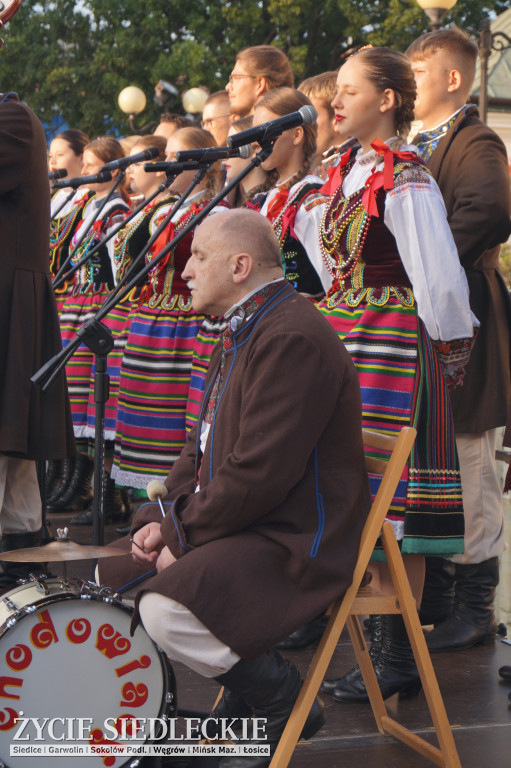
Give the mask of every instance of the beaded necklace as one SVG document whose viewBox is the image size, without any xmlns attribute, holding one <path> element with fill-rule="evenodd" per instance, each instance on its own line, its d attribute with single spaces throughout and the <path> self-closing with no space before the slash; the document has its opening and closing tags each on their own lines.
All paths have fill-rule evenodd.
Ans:
<svg viewBox="0 0 511 768">
<path fill-rule="evenodd" d="M 155 209 L 163 204 L 166 204 L 169 195 L 165 195 L 165 197 L 160 199 L 156 198 L 145 206 L 128 224 L 119 231 L 114 241 L 113 248 L 113 260 L 118 281 L 126 271 L 132 257 L 127 253 L 129 242 L 132 236 L 147 219 L 152 216 Z M 149 222 L 149 228 L 151 223 L 151 218 Z"/>
<path fill-rule="evenodd" d="M 150 307 L 155 309 L 160 303 L 167 309 L 171 309 L 169 302 L 172 297 L 172 287 L 175 271 L 172 251 L 171 251 L 151 269 L 147 278 L 147 282 L 140 295 L 140 304 L 147 300 Z M 174 238 L 188 223 L 195 216 L 202 206 L 201 204 L 207 196 L 206 191 L 194 200 L 187 211 L 177 224 L 169 223 L 167 233 L 167 242 Z M 145 257 L 146 264 L 150 263 L 162 249 L 159 238 Z M 165 278 L 161 286 L 160 279 L 163 270 L 166 270 Z M 157 218 L 154 223 L 158 225 Z"/>
<path fill-rule="evenodd" d="M 364 189 L 359 190 L 349 197 L 344 197 L 342 190 L 342 182 L 353 166 L 354 160 L 345 165 L 341 170 L 341 183 L 332 198 L 323 215 L 320 226 L 320 247 L 326 267 L 338 286 L 348 280 L 354 271 L 360 259 L 370 223 L 370 217 L 365 208 L 362 199 Z M 340 248 L 340 241 L 344 236 L 344 247 Z"/>
</svg>

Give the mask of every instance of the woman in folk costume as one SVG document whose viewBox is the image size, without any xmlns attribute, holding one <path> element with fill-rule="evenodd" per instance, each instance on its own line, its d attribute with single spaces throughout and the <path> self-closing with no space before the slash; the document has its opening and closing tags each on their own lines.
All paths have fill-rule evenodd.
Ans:
<svg viewBox="0 0 511 768">
<path fill-rule="evenodd" d="M 78 225 L 82 219 L 82 214 L 85 204 L 94 194 L 91 190 L 82 188 L 76 190 L 68 201 L 72 188 L 59 189 L 51 198 L 50 247 L 50 272 L 53 279 L 69 255 L 70 244 Z M 67 171 L 67 178 L 79 177 L 82 173 L 83 159 L 83 152 L 90 139 L 79 129 L 68 129 L 57 135 L 50 144 L 49 159 L 49 170 L 53 171 L 63 169 Z M 73 281 L 71 279 L 64 282 L 62 286 L 55 291 L 56 301 L 59 314 L 67 295 L 71 292 Z"/>
<path fill-rule="evenodd" d="M 67 488 L 49 507 L 62 511 L 78 511 L 85 508 L 92 499 L 91 480 L 93 465 L 88 456 L 88 443 L 93 434 L 88 424 L 88 406 L 89 392 L 93 386 L 94 354 L 83 344 L 79 345 L 66 367 L 75 436 L 79 451 L 74 472 Z M 71 292 L 63 304 L 60 316 L 61 328 L 64 348 L 73 340 L 79 327 L 100 309 L 114 285 L 112 262 L 113 244 L 111 240 L 76 269 L 72 279 L 73 283 Z M 115 182 L 118 171 L 114 171 L 111 181 L 88 185 L 95 194 L 84 205 L 81 220 L 76 228 L 69 247 L 70 251 L 75 250 L 70 267 L 77 265 L 94 247 L 102 242 L 108 234 L 127 214 L 129 207 L 125 201 L 126 193 L 123 184 L 100 210 Z M 94 175 L 108 162 L 121 158 L 125 155 L 116 139 L 109 137 L 101 137 L 89 143 L 84 150 L 82 175 Z M 105 408 L 105 430 L 109 429 L 109 422 L 115 424 L 116 398 L 122 349 L 116 346 L 108 357 L 108 372 L 110 376 L 110 396 Z M 128 315 L 127 307 L 116 307 L 103 322 L 117 339 L 123 331 Z M 117 513 L 121 516 L 127 512 L 119 502 Z M 108 519 L 109 512 L 106 508 L 105 513 Z"/>
<path fill-rule="evenodd" d="M 272 153 L 261 165 L 266 172 L 276 171 L 278 175 L 277 183 L 268 193 L 262 205 L 255 203 L 256 208 L 271 221 L 280 243 L 285 276 L 299 292 L 315 298 L 322 297 L 329 289 L 332 278 L 323 260 L 318 237 L 319 227 L 327 202 L 326 197 L 320 192 L 323 182 L 310 172 L 310 164 L 316 149 L 317 125 L 313 124 L 299 126 L 283 133 L 275 142 Z M 265 95 L 255 106 L 254 126 L 273 120 L 296 111 L 311 102 L 304 94 L 292 88 L 285 87 L 274 90 Z"/>
<path fill-rule="evenodd" d="M 275 172 L 268 173 L 259 166 L 255 166 L 244 178 L 231 193 L 230 202 L 234 208 L 256 205 L 259 198 L 264 203 L 265 195 L 273 186 L 276 174 Z M 224 161 L 224 167 L 226 174 L 226 182 L 229 182 L 250 164 L 251 158 L 247 159 L 239 157 L 234 157 Z M 253 118 L 251 116 L 235 121 L 229 129 L 228 136 L 232 136 L 239 132 L 247 130 L 253 126 Z M 254 150 L 252 156 L 256 155 Z"/>
<path fill-rule="evenodd" d="M 150 238 L 150 226 L 162 206 L 168 205 L 169 193 L 165 192 L 159 195 L 150 202 L 118 232 L 113 241 L 112 258 L 114 281 L 116 285 L 129 269 Z M 104 506 L 106 517 L 110 520 L 121 517 L 129 506 L 127 493 L 116 486 L 111 474 L 117 415 L 117 397 L 108 400 L 108 413 L 105 423 L 105 437 L 107 449 L 105 457 L 104 494 Z M 129 333 L 131 314 L 135 311 L 137 294 L 141 287 L 132 290 L 107 316 L 104 321 L 107 326 L 112 317 L 125 317 L 126 321 L 123 327 L 118 326 L 115 341 L 115 350 L 111 353 L 118 364 L 116 368 L 115 391 L 117 396 L 122 357 Z M 138 198 L 137 205 L 141 202 L 140 198 L 150 198 L 165 178 L 165 172 L 145 172 L 143 161 L 130 165 L 126 173 L 131 193 Z M 132 155 L 137 154 L 150 147 L 156 147 L 160 153 L 154 160 L 160 161 L 165 159 L 166 138 L 158 136 L 137 137 L 128 154 Z M 95 405 L 93 388 L 89 392 L 87 420 L 88 425 L 87 434 L 89 438 L 93 437 L 95 429 Z M 73 519 L 74 524 L 93 525 L 92 507 Z M 144 266 L 143 260 L 138 269 Z"/>
<path fill-rule="evenodd" d="M 364 427 L 395 435 L 407 423 L 417 428 L 417 439 L 388 514 L 400 543 L 410 581 L 418 606 L 422 594 L 425 555 L 447 556 L 463 551 L 463 513 L 460 478 L 448 389 L 460 385 L 478 322 L 469 309 L 467 282 L 457 256 L 440 191 L 415 150 L 400 138 L 408 133 L 415 100 L 415 81 L 407 58 L 389 49 L 367 48 L 350 57 L 339 72 L 334 107 L 343 132 L 358 139 L 362 148 L 345 154 L 324 188 L 332 195 L 321 225 L 321 242 L 324 258 L 335 282 L 319 308 L 343 340 L 358 369 L 361 384 Z M 389 616 L 376 618 L 371 653 L 384 698 L 397 692 L 418 693 L 420 681 L 401 616 Z M 368 700 L 358 667 L 339 680 L 324 681 L 324 688 L 339 701 Z M 372 564 L 373 579 L 384 588 L 389 574 L 383 563 Z M 374 495 L 379 480 L 370 477 Z M 376 549 L 374 560 L 383 559 Z"/>
<path fill-rule="evenodd" d="M 193 310 L 189 286 L 180 277 L 189 257 L 193 235 L 191 230 L 174 250 L 170 251 L 146 276 L 144 284 L 136 293 L 136 302 L 122 364 L 112 476 L 118 484 L 144 490 L 149 480 L 165 478 L 184 445 L 187 428 L 196 422 L 211 352 L 222 326 L 212 318 L 206 318 Z M 205 206 L 222 186 L 223 175 L 218 162 L 206 175 L 158 238 L 146 256 L 145 264 L 150 263 L 160 252 Z M 210 133 L 199 128 L 187 127 L 175 132 L 167 141 L 167 160 L 175 160 L 176 152 L 216 145 Z M 187 189 L 194 175 L 194 171 L 185 171 L 176 178 L 170 191 L 178 197 Z M 154 233 L 174 205 L 174 201 L 167 201 L 150 220 L 150 235 Z"/>
<path fill-rule="evenodd" d="M 71 196 L 72 188 L 65 188 L 57 191 L 51 199 L 50 244 L 50 273 L 53 279 L 67 258 L 71 241 L 82 216 L 84 206 L 94 193 L 86 189 L 78 189 Z M 66 170 L 68 179 L 81 176 L 84 149 L 90 140 L 86 134 L 78 129 L 67 129 L 56 136 L 51 142 L 48 159 L 48 166 L 50 171 L 62 169 Z M 75 465 L 75 458 L 71 457 L 63 460 L 48 461 L 46 476 L 46 504 L 54 503 L 67 487 Z M 72 289 L 72 280 L 68 280 L 55 290 L 55 298 L 59 315 L 63 304 Z"/>
</svg>

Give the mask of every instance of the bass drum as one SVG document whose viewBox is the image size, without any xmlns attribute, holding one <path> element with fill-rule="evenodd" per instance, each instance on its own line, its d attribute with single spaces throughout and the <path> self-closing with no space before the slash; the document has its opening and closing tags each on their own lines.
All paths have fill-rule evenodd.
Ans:
<svg viewBox="0 0 511 768">
<path fill-rule="evenodd" d="M 115 768 L 135 762 L 133 757 L 80 756 L 76 749 L 80 745 L 122 744 L 141 745 L 148 740 L 156 719 L 174 716 L 177 710 L 174 676 L 169 662 L 140 625 L 130 638 L 131 610 L 106 590 L 89 583 L 69 582 L 54 578 L 29 582 L 5 594 L 0 601 L 0 765 L 10 768 L 53 768 L 57 765 L 90 768 Z M 26 747 L 32 749 L 42 746 L 76 748 L 69 759 L 31 753 Z M 130 741 L 130 727 L 137 719 L 137 741 Z M 27 721 L 23 730 L 21 718 L 35 718 Z M 114 723 L 119 736 L 115 738 Z M 20 747 L 12 754 L 13 746 Z"/>
</svg>

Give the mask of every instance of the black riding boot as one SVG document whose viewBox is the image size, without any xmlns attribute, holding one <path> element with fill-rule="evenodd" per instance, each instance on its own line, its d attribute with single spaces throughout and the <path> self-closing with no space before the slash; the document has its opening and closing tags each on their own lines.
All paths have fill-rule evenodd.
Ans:
<svg viewBox="0 0 511 768">
<path fill-rule="evenodd" d="M 411 647 L 401 615 L 385 615 L 380 618 L 383 625 L 381 641 L 372 659 L 374 669 L 380 688 L 384 700 L 396 693 L 410 696 L 418 695 L 421 687 L 421 682 Z M 350 701 L 369 701 L 361 673 L 359 675 L 349 680 L 344 679 L 334 690 L 332 695 L 335 700 L 341 702 Z"/>
<path fill-rule="evenodd" d="M 93 471 L 93 463 L 86 455 L 78 453 L 76 457 L 72 475 L 67 486 L 55 501 L 48 502 L 48 508 L 54 511 L 64 511 L 75 512 L 83 509 L 92 501 L 93 494 L 91 482 Z"/>
<path fill-rule="evenodd" d="M 46 506 L 54 504 L 67 489 L 70 483 L 75 467 L 75 456 L 58 461 L 49 463 L 49 466 L 54 465 L 55 469 L 55 473 L 53 481 L 49 491 L 46 495 Z"/>
<path fill-rule="evenodd" d="M 446 559 L 439 557 L 426 557 L 426 570 L 424 588 L 419 613 L 419 617 L 422 625 L 438 624 L 445 620 L 454 610 L 455 578 L 455 564 Z"/>
<path fill-rule="evenodd" d="M 105 471 L 103 481 L 103 507 L 105 523 L 109 523 L 126 520 L 130 515 L 130 507 L 128 498 L 111 477 L 109 473 Z M 74 525 L 93 525 L 93 518 L 92 505 L 84 512 L 71 519 L 70 523 Z"/>
<path fill-rule="evenodd" d="M 17 581 L 21 579 L 28 579 L 31 573 L 37 576 L 46 574 L 45 564 L 33 562 L 0 562 L 0 594 L 16 587 Z M 13 550 L 18 550 L 40 546 L 42 542 L 41 530 L 33 532 L 5 533 L 1 536 L 0 543 L 0 552 L 5 552 Z"/>
<path fill-rule="evenodd" d="M 237 697 L 243 700 L 252 711 L 253 717 L 266 719 L 265 735 L 267 740 L 259 742 L 270 746 L 271 755 L 275 751 L 299 693 L 301 686 L 300 676 L 295 666 L 283 659 L 276 651 L 272 650 L 252 661 L 241 660 L 230 670 L 216 679 Z M 272 756 L 228 756 L 220 761 L 219 768 L 267 768 Z M 324 723 L 323 704 L 316 698 L 302 733 L 302 738 L 310 738 Z"/>
<path fill-rule="evenodd" d="M 370 618 L 370 629 L 372 638 L 372 642 L 369 651 L 369 655 L 373 665 L 377 654 L 383 641 L 383 637 L 388 633 L 388 624 L 385 620 L 385 617 L 380 615 L 372 615 Z M 363 683 L 360 668 L 358 664 L 342 677 L 334 679 L 325 679 L 321 686 L 321 690 L 332 695 L 337 689 L 341 690 L 345 686 L 351 685 L 355 680 L 359 680 Z"/>
<path fill-rule="evenodd" d="M 497 627 L 494 614 L 494 603 L 496 588 L 499 582 L 499 558 L 495 557 L 477 564 L 455 564 L 456 577 L 454 610 L 451 615 L 425 636 L 429 650 L 433 652 L 465 650 L 479 644 L 486 644 L 494 641 Z"/>
</svg>

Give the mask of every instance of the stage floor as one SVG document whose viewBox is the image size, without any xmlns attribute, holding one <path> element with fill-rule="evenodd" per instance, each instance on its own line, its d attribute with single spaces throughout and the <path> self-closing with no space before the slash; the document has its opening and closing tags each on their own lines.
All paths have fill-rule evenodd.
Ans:
<svg viewBox="0 0 511 768">
<path fill-rule="evenodd" d="M 463 768 L 486 768 L 490 765 L 502 766 L 511 765 L 511 703 L 508 699 L 511 685 L 499 679 L 498 670 L 501 665 L 511 665 L 511 646 L 498 639 L 494 644 L 477 647 L 468 651 L 445 654 L 434 654 L 432 658 Z M 359 765 L 369 768 L 420 768 L 432 764 L 403 744 L 390 737 L 379 736 L 369 704 L 337 703 L 325 694 L 326 724 L 310 742 L 299 744 L 290 764 L 291 768 L 354 768 Z M 218 688 L 217 683 L 208 681 L 179 664 L 174 664 L 179 708 L 208 711 L 214 702 Z M 437 744 L 423 692 L 417 698 L 401 700 L 396 695 L 386 701 L 389 714 L 417 733 Z M 342 637 L 327 676 L 339 676 L 353 666 L 355 658 L 346 632 Z M 74 562 L 67 565 L 67 575 L 91 578 L 91 565 L 86 562 Z M 92 543 L 92 527 L 73 527 L 69 528 L 71 539 L 83 543 Z M 289 653 L 289 658 L 305 673 L 310 662 L 312 650 Z M 69 522 L 66 514 L 50 514 L 49 518 L 53 531 Z M 115 525 L 108 525 L 105 530 L 105 544 L 116 539 Z M 211 760 L 198 760 L 197 768 L 214 765 Z M 51 569 L 58 575 L 63 575 L 62 565 Z"/>
</svg>

